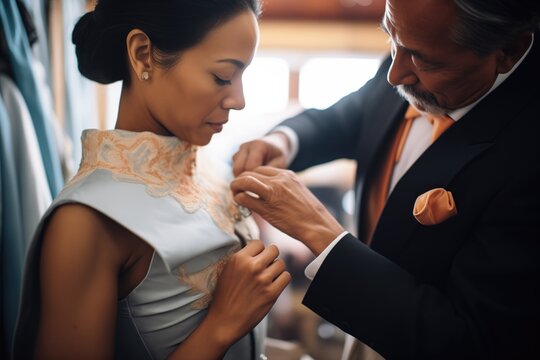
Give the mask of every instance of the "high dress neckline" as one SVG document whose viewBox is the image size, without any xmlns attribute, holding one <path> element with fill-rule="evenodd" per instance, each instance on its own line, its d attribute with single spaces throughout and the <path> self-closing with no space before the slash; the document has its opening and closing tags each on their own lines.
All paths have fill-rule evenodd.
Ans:
<svg viewBox="0 0 540 360">
<path fill-rule="evenodd" d="M 82 132 L 82 156 L 78 172 L 65 187 L 70 187 L 98 169 L 109 171 L 115 181 L 143 184 L 149 196 L 158 197 L 170 196 L 179 203 L 186 212 L 193 213 L 201 209 L 206 210 L 218 227 L 229 234 L 234 235 L 235 223 L 242 219 L 238 206 L 234 202 L 226 178 L 213 173 L 213 165 L 204 163 L 198 166 L 199 147 L 180 140 L 174 136 L 164 136 L 149 132 L 135 132 L 124 130 L 107 130 L 87 129 Z"/>
</svg>

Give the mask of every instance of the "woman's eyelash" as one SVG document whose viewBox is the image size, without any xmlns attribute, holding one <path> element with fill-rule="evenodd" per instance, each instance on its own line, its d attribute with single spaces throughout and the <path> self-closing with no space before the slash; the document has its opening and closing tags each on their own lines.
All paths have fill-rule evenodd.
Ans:
<svg viewBox="0 0 540 360">
<path fill-rule="evenodd" d="M 216 83 L 217 84 L 221 86 L 230 85 L 232 84 L 231 80 L 226 80 L 221 78 L 216 75 L 214 75 L 214 79 Z"/>
</svg>

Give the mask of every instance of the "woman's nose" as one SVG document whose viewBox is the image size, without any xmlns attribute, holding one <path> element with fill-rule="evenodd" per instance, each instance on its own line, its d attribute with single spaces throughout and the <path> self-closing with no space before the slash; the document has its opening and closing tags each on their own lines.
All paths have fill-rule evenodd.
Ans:
<svg viewBox="0 0 540 360">
<path fill-rule="evenodd" d="M 243 85 L 241 82 L 232 87 L 230 92 L 223 102 L 223 107 L 226 109 L 241 110 L 245 108 L 245 99 L 243 89 Z"/>
</svg>

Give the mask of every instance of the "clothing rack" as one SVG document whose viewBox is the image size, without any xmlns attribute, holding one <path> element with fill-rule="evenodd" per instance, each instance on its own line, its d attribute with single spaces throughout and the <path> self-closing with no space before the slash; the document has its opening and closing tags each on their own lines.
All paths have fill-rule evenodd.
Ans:
<svg viewBox="0 0 540 360">
<path fill-rule="evenodd" d="M 38 36 L 33 18 L 25 3 L 20 0 L 16 0 L 16 4 L 21 15 L 22 21 L 27 34 L 30 46 L 34 45 L 38 40 Z M 13 77 L 12 69 L 11 65 L 9 61 L 7 43 L 3 28 L 0 26 L 0 73 Z"/>
<path fill-rule="evenodd" d="M 32 15 L 26 5 L 21 0 L 17 0 L 16 3 L 21 16 L 26 33 L 27 34 L 30 46 L 34 45 L 38 40 L 38 36 L 35 23 Z"/>
</svg>

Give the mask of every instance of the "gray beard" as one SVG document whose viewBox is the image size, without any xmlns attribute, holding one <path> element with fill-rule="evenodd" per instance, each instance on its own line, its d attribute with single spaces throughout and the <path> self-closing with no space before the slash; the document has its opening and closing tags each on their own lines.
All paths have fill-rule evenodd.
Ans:
<svg viewBox="0 0 540 360">
<path fill-rule="evenodd" d="M 400 95 L 411 104 L 425 112 L 435 115 L 442 115 L 447 114 L 452 110 L 440 106 L 437 102 L 435 97 L 429 93 L 425 92 L 419 92 L 415 90 L 410 86 L 404 85 L 397 85 L 397 90 Z"/>
</svg>

